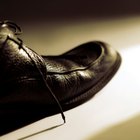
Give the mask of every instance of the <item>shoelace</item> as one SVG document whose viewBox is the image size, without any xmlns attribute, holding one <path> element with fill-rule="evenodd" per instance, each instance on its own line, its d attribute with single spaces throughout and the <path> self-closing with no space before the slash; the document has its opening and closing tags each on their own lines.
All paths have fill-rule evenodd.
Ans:
<svg viewBox="0 0 140 140">
<path fill-rule="evenodd" d="M 19 45 L 19 49 L 23 49 L 28 56 L 31 60 L 34 65 L 38 71 L 45 85 L 45 86 L 49 91 L 51 95 L 57 104 L 61 114 L 62 118 L 65 124 L 66 121 L 65 116 L 66 115 L 64 115 L 62 107 L 59 101 L 48 84 L 45 78 L 44 77 L 42 72 L 38 66 L 35 62 L 31 55 L 29 54 L 25 47 L 27 47 L 23 45 L 23 41 L 19 38 L 18 37 L 16 38 L 20 41 L 19 42 L 16 40 L 8 36 L 7 37 L 5 41 L 5 43 L 9 40 L 13 41 L 17 44 Z M 0 22 L 0 25 L 5 25 L 13 29 L 16 36 L 17 35 L 18 35 L 22 33 L 21 29 L 18 25 L 11 21 L 2 21 L 4 22 Z"/>
</svg>

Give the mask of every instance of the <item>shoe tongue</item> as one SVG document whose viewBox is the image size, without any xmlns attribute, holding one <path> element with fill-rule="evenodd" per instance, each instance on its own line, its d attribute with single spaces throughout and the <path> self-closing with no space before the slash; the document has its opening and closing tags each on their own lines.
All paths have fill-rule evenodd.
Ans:
<svg viewBox="0 0 140 140">
<path fill-rule="evenodd" d="M 20 46 L 20 44 L 17 39 L 15 35 L 13 40 L 9 37 L 10 38 L 6 40 L 6 39 L 4 40 L 5 37 L 1 36 L 4 37 L 1 39 L 0 40 L 0 83 L 2 82 L 6 82 L 14 80 L 20 80 L 20 81 L 28 79 L 37 79 L 41 77 L 40 73 L 41 72 L 43 76 L 46 76 L 46 68 L 44 59 L 42 57 L 32 50 L 23 45 L 24 46 Z M 40 72 L 38 71 L 39 68 Z"/>
</svg>

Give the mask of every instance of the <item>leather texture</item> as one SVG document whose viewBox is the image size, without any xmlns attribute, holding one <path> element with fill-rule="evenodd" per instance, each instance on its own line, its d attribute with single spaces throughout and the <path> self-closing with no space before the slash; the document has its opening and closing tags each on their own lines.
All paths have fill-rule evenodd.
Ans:
<svg viewBox="0 0 140 140">
<path fill-rule="evenodd" d="M 121 58 L 118 52 L 111 47 L 104 43 L 99 41 L 88 42 L 80 45 L 61 55 L 55 56 L 43 56 L 39 55 L 35 52 L 23 44 L 21 40 L 16 36 L 14 31 L 6 24 L 2 24 L 0 28 L 0 86 L 0 123 L 2 127 L 0 129 L 0 134 L 8 133 L 13 130 L 43 118 L 60 112 L 58 105 L 53 97 L 50 92 L 51 88 L 51 90 L 60 103 L 64 111 L 68 110 L 77 106 L 83 103 L 89 99 L 93 96 L 107 84 L 119 68 L 121 62 Z M 44 77 L 50 89 L 45 86 L 42 76 Z"/>
</svg>

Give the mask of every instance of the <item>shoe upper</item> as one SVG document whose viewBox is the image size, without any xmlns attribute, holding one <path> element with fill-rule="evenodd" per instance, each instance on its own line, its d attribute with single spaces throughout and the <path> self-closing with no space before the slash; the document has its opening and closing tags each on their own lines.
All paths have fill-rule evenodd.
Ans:
<svg viewBox="0 0 140 140">
<path fill-rule="evenodd" d="M 79 95 L 83 93 L 95 85 L 100 79 L 104 77 L 106 73 L 110 71 L 113 67 L 117 58 L 117 53 L 112 48 L 101 42 L 95 41 L 93 42 L 89 42 L 81 45 L 59 56 L 43 56 L 44 59 L 46 63 L 47 69 L 47 81 L 57 97 L 60 101 L 64 102 L 70 98 L 73 98 L 79 94 Z"/>
</svg>

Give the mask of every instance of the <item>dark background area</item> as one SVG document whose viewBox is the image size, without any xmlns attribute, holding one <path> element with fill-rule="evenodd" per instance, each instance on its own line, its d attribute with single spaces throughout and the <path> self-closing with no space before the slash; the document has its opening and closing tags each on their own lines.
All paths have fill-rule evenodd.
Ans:
<svg viewBox="0 0 140 140">
<path fill-rule="evenodd" d="M 9 1 L 5 0 L 1 0 L 0 5 L 0 12 L 1 20 L 7 19 L 12 20 L 19 20 L 25 22 L 34 21 L 55 20 L 68 20 L 68 19 L 72 20 L 84 18 L 114 18 L 120 16 L 140 15 L 140 1 L 138 0 L 87 0 L 68 0 L 70 1 L 64 0 L 43 0 L 38 1 L 34 0 L 27 1 L 13 0 Z"/>
</svg>

